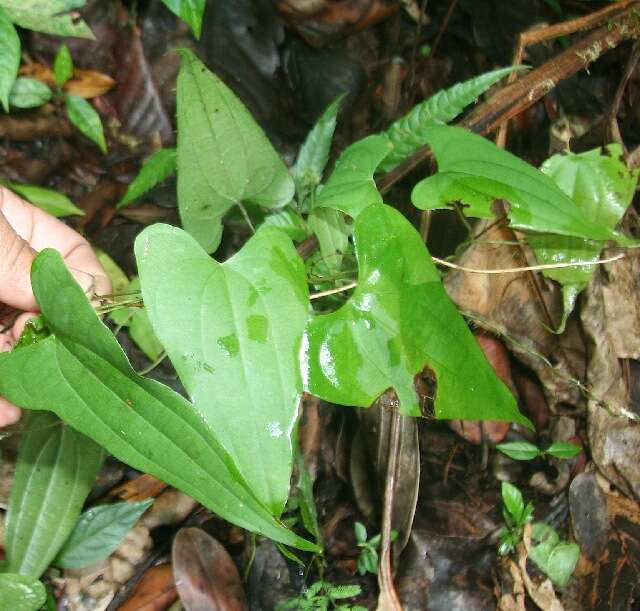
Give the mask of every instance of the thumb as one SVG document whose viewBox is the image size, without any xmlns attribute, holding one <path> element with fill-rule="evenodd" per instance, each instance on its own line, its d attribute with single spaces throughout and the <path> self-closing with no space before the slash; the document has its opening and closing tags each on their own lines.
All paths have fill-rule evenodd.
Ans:
<svg viewBox="0 0 640 611">
<path fill-rule="evenodd" d="M 29 311 L 37 310 L 36 304 L 31 285 L 30 275 L 31 265 L 35 257 L 36 253 L 25 240 L 16 233 L 4 216 L 0 212 L 0 302 L 20 310 Z"/>
</svg>

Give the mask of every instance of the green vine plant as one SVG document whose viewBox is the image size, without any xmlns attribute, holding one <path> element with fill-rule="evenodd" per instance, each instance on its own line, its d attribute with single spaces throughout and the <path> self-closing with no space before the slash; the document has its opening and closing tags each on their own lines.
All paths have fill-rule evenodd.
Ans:
<svg viewBox="0 0 640 611">
<path fill-rule="evenodd" d="M 462 201 L 467 215 L 491 218 L 493 199 L 506 199 L 510 225 L 548 240 L 537 252 L 561 250 L 569 239 L 596 262 L 606 240 L 629 246 L 631 240 L 616 231 L 613 213 L 606 224 L 581 208 L 581 197 L 551 171 L 541 172 L 477 135 L 446 125 L 487 89 L 514 69 L 495 70 L 435 95 L 383 132 L 357 141 L 343 151 L 330 174 L 326 169 L 341 100 L 330 105 L 306 138 L 292 169 L 287 167 L 242 103 L 192 52 L 183 50 L 177 89 L 178 148 L 159 151 L 149 158 L 119 205 L 126 206 L 176 170 L 181 228 L 156 223 L 139 234 L 135 246 L 139 286 L 124 278 L 125 293 L 139 289 L 145 309 L 129 294 L 119 303 L 105 303 L 100 311 L 134 307 L 146 317 L 140 324 L 157 339 L 156 350 L 167 355 L 186 390 L 187 397 L 134 371 L 112 332 L 100 318 L 55 251 L 43 250 L 32 267 L 32 286 L 43 316 L 31 338 L 0 357 L 0 395 L 50 422 L 46 428 L 26 421 L 21 456 L 28 454 L 33 434 L 65 458 L 49 466 L 76 482 L 77 489 L 62 496 L 45 480 L 39 487 L 61 501 L 54 529 L 44 528 L 52 519 L 26 491 L 39 472 L 25 468 L 15 484 L 8 513 L 25 517 L 7 520 L 7 572 L 38 579 L 71 535 L 104 452 L 183 491 L 226 520 L 297 550 L 320 553 L 321 540 L 308 485 L 303 522 L 313 541 L 281 520 L 289 494 L 301 395 L 306 392 L 340 405 L 368 408 L 385 390 L 394 389 L 403 415 L 421 416 L 413 378 L 428 366 L 438 380 L 433 409 L 437 418 L 512 421 L 533 428 L 486 360 L 463 319 L 444 290 L 439 273 L 419 233 L 399 211 L 385 202 L 375 183 L 375 172 L 393 168 L 426 143 L 432 146 L 440 171 L 415 185 L 411 201 L 422 210 Z M 224 216 L 235 210 L 258 229 L 232 258 L 220 263 L 211 256 L 221 243 Z M 628 204 L 638 176 L 625 168 L 615 207 L 618 220 Z M 314 235 L 320 249 L 304 262 L 294 244 Z M 621 165 L 613 148 L 593 154 L 590 163 Z M 134 311 L 114 312 L 117 325 L 133 325 Z M 310 289 L 327 296 L 311 301 Z M 582 157 L 570 156 L 578 166 Z"/>
</svg>

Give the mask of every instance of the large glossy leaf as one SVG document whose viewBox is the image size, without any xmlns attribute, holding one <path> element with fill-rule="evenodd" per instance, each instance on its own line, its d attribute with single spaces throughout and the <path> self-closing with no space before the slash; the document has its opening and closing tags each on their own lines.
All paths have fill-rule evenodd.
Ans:
<svg viewBox="0 0 640 611">
<path fill-rule="evenodd" d="M 7 547 L 8 571 L 37 578 L 45 571 L 73 529 L 105 455 L 102 448 L 91 439 L 64 424 L 54 414 L 33 412 L 27 415 L 19 452 L 15 478 L 11 493 L 7 518 Z"/>
<path fill-rule="evenodd" d="M 331 402 L 368 407 L 385 390 L 392 387 L 399 397 L 402 413 L 419 416 L 420 411 L 413 385 L 414 376 L 428 365 L 438 378 L 435 411 L 438 418 L 506 420 L 529 423 L 517 410 L 514 397 L 496 376 L 460 315 L 446 294 L 437 271 L 418 233 L 399 212 L 385 205 L 374 205 L 363 211 L 355 222 L 354 237 L 358 268 L 358 286 L 349 301 L 336 312 L 315 317 L 308 323 L 303 342 L 302 372 L 306 390 Z"/>
<path fill-rule="evenodd" d="M 74 10 L 84 6 L 86 0 L 0 0 L 0 8 L 4 9 L 12 21 L 21 27 L 32 30 L 60 36 L 71 36 L 85 38 L 94 38 L 93 34 L 87 25 Z"/>
<path fill-rule="evenodd" d="M 128 187 L 127 191 L 116 207 L 121 208 L 136 200 L 159 183 L 163 181 L 176 171 L 176 150 L 172 148 L 158 150 L 150 157 L 145 161 L 139 173 Z"/>
<path fill-rule="evenodd" d="M 298 348 L 307 317 L 308 297 L 303 263 L 287 236 L 277 229 L 263 226 L 245 245 L 241 251 L 222 265 L 209 257 L 191 236 L 176 227 L 155 225 L 146 229 L 137 239 L 135 249 L 144 300 L 152 325 L 193 402 L 235 461 L 251 489 L 278 516 L 287 500 L 292 464 L 292 436 L 302 389 L 297 360 Z"/>
<path fill-rule="evenodd" d="M 463 201 L 465 215 L 483 218 L 493 218 L 492 203 L 497 199 L 506 199 L 509 218 L 512 226 L 524 230 L 554 233 L 601 240 L 614 239 L 620 242 L 628 242 L 624 237 L 581 214 L 567 195 L 557 187 L 553 180 L 538 170 L 484 138 L 460 128 L 434 125 L 428 129 L 428 139 L 438 162 L 438 173 L 418 183 L 412 193 L 412 202 L 420 209 L 445 208 L 448 203 L 458 200 Z"/>
<path fill-rule="evenodd" d="M 372 176 L 392 148 L 385 134 L 380 134 L 367 137 L 354 143 L 345 149 L 338 159 L 336 166 L 329 179 L 319 193 L 316 203 L 318 207 L 331 207 L 342 211 L 355 218 L 363 210 L 372 204 L 382 202 L 382 197 Z"/>
<path fill-rule="evenodd" d="M 394 148 L 382 163 L 380 169 L 388 172 L 428 142 L 427 131 L 432 123 L 448 123 L 458 116 L 467 106 L 471 104 L 494 84 L 512 72 L 523 69 L 523 66 L 511 66 L 485 73 L 441 91 L 416 106 L 406 115 L 393 123 L 388 129 L 386 133 Z"/>
<path fill-rule="evenodd" d="M 0 103 L 6 112 L 9 112 L 9 96 L 17 76 L 20 60 L 20 40 L 14 27 L 10 19 L 0 4 Z"/>
<path fill-rule="evenodd" d="M 178 195 L 180 215 L 184 229 L 195 237 L 207 252 L 213 252 L 219 244 L 222 232 L 221 219 L 231 206 L 245 201 L 269 208 L 279 208 L 290 202 L 294 194 L 294 183 L 286 167 L 260 128 L 236 95 L 191 52 L 184 50 L 177 86 L 178 152 Z"/>
<path fill-rule="evenodd" d="M 203 15 L 206 3 L 206 0 L 162 0 L 165 6 L 189 25 L 192 29 L 196 38 L 200 37 Z"/>
<path fill-rule="evenodd" d="M 53 563 L 56 566 L 66 568 L 81 568 L 102 560 L 114 551 L 119 545 L 129 529 L 135 524 L 138 519 L 153 503 L 153 498 L 138 502 L 125 502 L 93 507 L 84 512 L 79 518 L 74 528 Z"/>
<path fill-rule="evenodd" d="M 45 250 L 37 258 L 33 266 L 32 281 L 35 295 L 52 332 L 50 336 L 33 345 L 0 355 L 0 393 L 15 404 L 28 409 L 53 411 L 77 430 L 91 437 L 117 458 L 139 470 L 147 472 L 182 490 L 224 518 L 250 530 L 259 532 L 278 541 L 305 549 L 316 548 L 283 527 L 247 487 L 229 455 L 221 446 L 195 407 L 168 387 L 135 374 L 115 338 L 102 323 L 55 251 Z"/>
<path fill-rule="evenodd" d="M 542 171 L 553 179 L 560 189 L 571 198 L 578 213 L 605 228 L 613 230 L 620 221 L 632 200 L 640 171 L 628 169 L 623 160 L 621 146 L 611 143 L 603 154 L 599 148 L 579 154 L 555 155 L 543 164 Z M 569 264 L 578 261 L 598 261 L 604 242 L 552 234 L 528 235 L 528 241 L 540 264 L 561 263 Z M 563 316 L 558 331 L 562 333 L 567 318 L 573 308 L 578 295 L 588 283 L 595 269 L 595 265 L 543 270 L 545 275 L 561 284 L 563 299 Z"/>
<path fill-rule="evenodd" d="M 2 573 L 0 576 L 0 609 L 15 611 L 39 611 L 45 603 L 46 599 L 46 591 L 44 585 L 36 579 L 12 573 Z"/>
</svg>

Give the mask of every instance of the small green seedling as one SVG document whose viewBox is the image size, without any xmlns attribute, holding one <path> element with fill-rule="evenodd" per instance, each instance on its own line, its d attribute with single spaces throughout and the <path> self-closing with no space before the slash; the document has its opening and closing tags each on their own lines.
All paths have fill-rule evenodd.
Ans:
<svg viewBox="0 0 640 611">
<path fill-rule="evenodd" d="M 365 526 L 360 522 L 355 522 L 354 527 L 354 531 L 356 536 L 357 544 L 362 550 L 358 562 L 358 571 L 360 575 L 364 575 L 368 572 L 374 574 L 378 574 L 379 559 L 378 550 L 381 540 L 381 534 L 376 535 L 367 541 L 367 531 Z M 398 533 L 392 530 L 391 535 L 391 541 L 397 539 Z"/>
<path fill-rule="evenodd" d="M 276 611 L 299 610 L 311 610 L 326 611 L 329 609 L 335 609 L 338 611 L 365 611 L 364 607 L 357 605 L 349 605 L 336 602 L 357 596 L 361 593 L 361 587 L 358 585 L 336 585 L 322 581 L 317 581 L 305 590 L 301 596 L 290 599 L 276 606 Z"/>
<path fill-rule="evenodd" d="M 503 515 L 506 526 L 502 531 L 500 535 L 500 543 L 498 551 L 499 555 L 505 555 L 514 550 L 517 545 L 522 539 L 524 526 L 532 520 L 534 508 L 533 504 L 530 502 L 525 505 L 522 494 L 518 488 L 507 482 L 502 482 L 501 492 L 504 506 L 503 509 Z"/>
<path fill-rule="evenodd" d="M 497 444 L 496 448 L 505 455 L 515 460 L 531 460 L 538 457 L 549 456 L 562 459 L 566 459 L 574 457 L 583 450 L 580 446 L 567 442 L 555 442 L 544 451 L 535 445 L 524 441 L 512 442 Z"/>
<path fill-rule="evenodd" d="M 554 528 L 542 522 L 537 522 L 532 525 L 532 545 L 528 556 L 544 574 L 557 586 L 565 586 L 576 567 L 580 554 L 580 550 L 577 544 L 561 540 Z M 525 506 L 522 494 L 516 487 L 507 482 L 502 482 L 503 514 L 506 525 L 500 535 L 500 545 L 498 551 L 499 555 L 505 555 L 511 552 L 522 541 L 524 526 L 532 520 L 534 507 L 531 501 Z"/>
</svg>

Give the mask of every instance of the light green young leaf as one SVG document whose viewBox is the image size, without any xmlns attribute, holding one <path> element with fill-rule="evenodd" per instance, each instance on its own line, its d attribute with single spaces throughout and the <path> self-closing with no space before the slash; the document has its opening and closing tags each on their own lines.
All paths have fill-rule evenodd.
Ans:
<svg viewBox="0 0 640 611">
<path fill-rule="evenodd" d="M 329 596 L 332 600 L 336 600 L 350 598 L 357 596 L 362 592 L 361 586 L 357 584 L 351 584 L 339 585 L 327 584 L 326 588 Z"/>
<path fill-rule="evenodd" d="M 314 317 L 306 326 L 301 364 L 305 389 L 314 395 L 339 404 L 367 407 L 386 389 L 393 388 L 398 395 L 402 414 L 421 415 L 413 378 L 428 365 L 437 377 L 435 412 L 437 418 L 506 420 L 531 425 L 518 411 L 514 397 L 497 377 L 443 287 L 439 275 L 419 234 L 399 212 L 387 205 L 374 205 L 362 212 L 356 220 L 354 234 L 355 251 L 358 262 L 358 286 L 349 301 L 336 312 Z"/>
<path fill-rule="evenodd" d="M 298 196 L 301 200 L 310 190 L 319 184 L 322 179 L 323 173 L 328 160 L 334 133 L 337 121 L 337 117 L 344 94 L 342 94 L 327 107 L 308 134 L 298 154 L 296 162 L 292 168 L 291 172 L 297 187 Z"/>
<path fill-rule="evenodd" d="M 61 36 L 69 36 L 93 39 L 94 35 L 83 19 L 78 19 L 78 13 L 74 10 L 83 7 L 86 0 L 0 0 L 0 8 L 4 9 L 11 20 L 20 27 L 49 34 Z"/>
<path fill-rule="evenodd" d="M 566 585 L 574 571 L 580 556 L 580 550 L 577 544 L 561 541 L 555 529 L 543 523 L 535 523 L 533 527 L 532 538 L 536 544 L 531 546 L 529 556 L 542 572 L 547 575 L 556 586 L 562 587 Z"/>
<path fill-rule="evenodd" d="M 67 45 L 63 44 L 59 48 L 54 60 L 53 69 L 55 82 L 58 87 L 62 87 L 69 79 L 72 76 L 74 67 L 71 54 Z"/>
<path fill-rule="evenodd" d="M 28 185 L 12 182 L 3 182 L 7 187 L 21 196 L 39 208 L 52 215 L 57 217 L 61 217 L 71 215 L 77 215 L 84 216 L 85 212 L 76 206 L 67 196 L 52 189 L 47 188 L 34 185 Z"/>
<path fill-rule="evenodd" d="M 309 231 L 300 215 L 295 212 L 290 206 L 275 212 L 265 215 L 263 225 L 267 226 L 276 227 L 283 231 L 294 241 L 302 241 L 309 235 Z"/>
<path fill-rule="evenodd" d="M 95 254 L 103 268 L 104 268 L 111 283 L 114 296 L 115 295 L 120 295 L 127 292 L 130 283 L 129 279 L 125 273 L 113 259 L 103 251 L 99 249 L 94 249 Z"/>
<path fill-rule="evenodd" d="M 349 239 L 350 232 L 342 212 L 333 208 L 316 207 L 309 213 L 308 222 L 309 229 L 317 236 L 321 254 L 328 270 L 332 272 L 339 270 L 342 264 L 343 255 L 346 251 L 349 245 Z"/>
<path fill-rule="evenodd" d="M 521 521 L 524 513 L 525 506 L 522 494 L 518 488 L 508 482 L 503 481 L 501 484 L 501 493 L 505 509 L 512 517 L 516 524 L 521 525 Z"/>
<path fill-rule="evenodd" d="M 541 454 L 541 453 L 537 446 L 528 442 L 521 441 L 519 442 L 509 442 L 497 444 L 495 448 L 507 456 L 515 460 L 532 460 Z"/>
<path fill-rule="evenodd" d="M 560 442 L 555 442 L 545 450 L 545 454 L 558 458 L 571 458 L 579 454 L 582 450 L 581 446 L 571 443 L 558 441 Z"/>
<path fill-rule="evenodd" d="M 46 590 L 43 584 L 39 581 L 30 577 L 13 573 L 0 573 L 0 609 L 4 609 L 14 611 L 39 611 L 46 601 Z"/>
<path fill-rule="evenodd" d="M 611 144 L 603 151 L 599 148 L 579 154 L 555 155 L 542 164 L 542 171 L 553 179 L 559 188 L 572 199 L 577 213 L 604 228 L 614 230 L 632 201 L 640 170 L 630 170 L 623 161 L 621 147 L 617 144 Z M 551 234 L 529 235 L 527 241 L 533 249 L 540 264 L 559 263 L 572 263 L 578 261 L 598 261 L 604 242 Z M 543 270 L 544 276 L 561 283 L 563 298 L 563 315 L 558 331 L 563 332 L 567 317 L 573 309 L 578 295 L 588 283 L 595 270 L 595 265 Z"/>
<path fill-rule="evenodd" d="M 103 153 L 107 153 L 107 147 L 104 135 L 102 123 L 100 117 L 91 104 L 86 100 L 81 97 L 65 94 L 65 105 L 69 119 L 84 135 L 95 143 Z"/>
<path fill-rule="evenodd" d="M 262 227 L 234 257 L 222 265 L 210 258 L 190 235 L 177 228 L 158 224 L 144 230 L 136 241 L 135 250 L 144 301 L 153 327 L 194 404 L 231 455 L 254 494 L 277 515 L 281 513 L 288 495 L 292 463 L 292 437 L 302 391 L 297 358 L 300 341 L 307 318 L 308 296 L 303 263 L 288 237 L 275 228 Z"/>
<path fill-rule="evenodd" d="M 119 210 L 137 199 L 154 187 L 156 185 L 166 179 L 176 171 L 176 149 L 170 148 L 158 150 L 145 161 L 139 173 L 129 186 L 126 193 L 116 206 Z"/>
<path fill-rule="evenodd" d="M 168 387 L 135 374 L 115 338 L 98 317 L 80 288 L 65 267 L 59 253 L 46 249 L 37 257 L 33 267 L 32 282 L 36 298 L 53 334 L 35 344 L 0 355 L 0 394 L 15 404 L 28 409 L 53 411 L 77 430 L 89 436 L 120 460 L 141 471 L 149 473 L 188 494 L 222 517 L 242 527 L 295 547 L 315 552 L 316 546 L 295 535 L 280 524 L 247 486 L 232 460 L 213 434 L 196 408 Z"/>
<path fill-rule="evenodd" d="M 379 134 L 367 137 L 352 144 L 341 154 L 329 179 L 320 192 L 316 201 L 316 207 L 328 207 L 338 209 L 355 218 L 366 208 L 372 204 L 382 203 L 382 197 L 377 188 L 372 176 L 392 148 L 386 135 Z"/>
<path fill-rule="evenodd" d="M 162 0 L 166 7 L 191 27 L 196 38 L 200 38 L 203 14 L 206 6 L 206 0 Z"/>
<path fill-rule="evenodd" d="M 117 548 L 128 531 L 137 521 L 140 516 L 153 504 L 153 499 L 137 502 L 124 502 L 98 506 L 89 509 L 81 515 L 69 537 L 53 562 L 55 566 L 66 568 L 81 568 L 102 560 L 108 556 Z"/>
<path fill-rule="evenodd" d="M 11 492 L 7 517 L 7 570 L 34 578 L 39 578 L 57 554 L 72 530 L 104 458 L 104 452 L 93 440 L 65 425 L 54 414 L 32 412 L 25 416 L 25 427 L 18 456 L 15 479 Z M 38 347 L 37 343 L 31 348 L 18 348 L 16 353 Z"/>
<path fill-rule="evenodd" d="M 219 244 L 222 233 L 221 219 L 231 207 L 244 201 L 268 208 L 280 208 L 289 203 L 294 196 L 294 183 L 286 167 L 260 128 L 235 94 L 190 51 L 183 50 L 177 90 L 178 150 L 178 196 L 180 215 L 184 229 L 192 235 L 207 252 L 213 252 Z"/>
<path fill-rule="evenodd" d="M 356 538 L 357 543 L 367 543 L 367 532 L 366 528 L 364 524 L 358 521 L 354 522 L 354 530 Z"/>
<path fill-rule="evenodd" d="M 438 162 L 438 173 L 418 183 L 413 189 L 412 200 L 417 207 L 423 209 L 446 208 L 448 203 L 460 199 L 465 206 L 464 213 L 471 217 L 493 218 L 492 204 L 494 200 L 501 199 L 507 200 L 508 216 L 512 226 L 526 231 L 547 232 L 601 240 L 613 239 L 625 244 L 631 242 L 611 229 L 593 221 L 579 212 L 570 197 L 557 187 L 553 180 L 538 170 L 484 138 L 460 128 L 434 125 L 429 128 L 427 137 Z"/>
<path fill-rule="evenodd" d="M 51 99 L 52 93 L 51 89 L 44 83 L 36 79 L 25 77 L 18 77 L 14 83 L 9 96 L 9 102 L 11 107 L 22 109 L 34 108 L 43 105 Z"/>
<path fill-rule="evenodd" d="M 458 116 L 467 106 L 471 104 L 494 84 L 512 72 L 522 70 L 525 66 L 510 66 L 485 73 L 441 91 L 414 107 L 409 113 L 392 124 L 385 133 L 393 145 L 393 149 L 381 165 L 380 170 L 389 171 L 413 154 L 416 150 L 428 142 L 428 127 L 434 123 L 448 123 Z"/>
<path fill-rule="evenodd" d="M 20 60 L 21 45 L 18 35 L 9 17 L 0 4 L 0 103 L 6 112 L 9 113 L 9 97 L 15 81 L 17 77 Z"/>
</svg>

